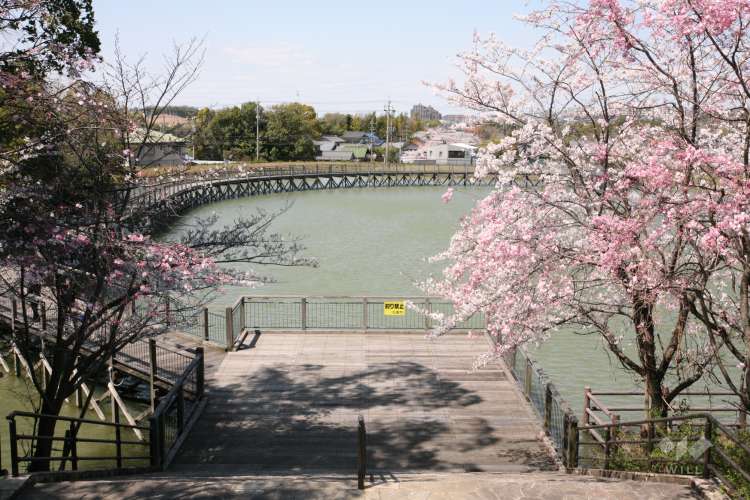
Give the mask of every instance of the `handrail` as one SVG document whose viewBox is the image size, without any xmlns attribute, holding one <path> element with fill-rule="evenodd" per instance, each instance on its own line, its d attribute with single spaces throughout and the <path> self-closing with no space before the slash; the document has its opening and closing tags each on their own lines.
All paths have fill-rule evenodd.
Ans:
<svg viewBox="0 0 750 500">
<path fill-rule="evenodd" d="M 653 423 L 655 424 L 662 423 L 667 423 L 673 421 L 680 421 L 704 418 L 711 418 L 715 420 L 715 418 L 709 414 L 703 413 L 699 413 L 695 414 L 669 417 L 664 417 L 649 419 L 636 420 L 632 421 L 630 420 L 621 422 L 583 426 L 578 429 L 580 430 L 597 429 L 609 427 L 628 426 L 628 427 L 637 425 Z"/>
<path fill-rule="evenodd" d="M 717 432 L 725 439 L 729 441 L 746 455 L 746 460 L 750 459 L 750 446 L 744 443 L 735 433 L 709 413 L 696 413 L 694 414 L 589 425 L 578 427 L 578 433 L 586 432 L 595 437 L 600 436 L 598 431 L 602 430 L 606 431 L 606 439 L 596 439 L 596 443 L 586 443 L 579 441 L 579 445 L 600 446 L 604 451 L 604 469 L 611 469 L 613 450 L 620 445 L 645 445 L 647 453 L 646 457 L 635 457 L 629 456 L 624 459 L 629 463 L 641 463 L 648 464 L 649 470 L 653 464 L 664 463 L 701 465 L 703 469 L 702 475 L 707 479 L 712 474 L 726 483 L 731 490 L 737 487 L 727 477 L 715 461 L 714 454 L 719 456 L 725 467 L 729 467 L 747 482 L 746 488 L 750 487 L 750 472 L 722 449 L 716 437 Z M 710 444 L 699 452 L 703 457 L 698 461 L 698 456 L 692 455 L 693 460 L 678 454 L 676 458 L 650 455 L 654 444 L 662 440 L 653 435 L 653 430 L 658 427 L 669 426 L 677 422 L 700 421 L 691 426 L 692 429 L 703 428 L 702 437 L 682 437 L 689 442 L 696 442 L 702 440 Z M 648 439 L 631 439 L 621 429 L 645 426 L 649 429 Z M 617 439 L 621 435 L 626 439 Z"/>
<path fill-rule="evenodd" d="M 203 400 L 204 393 L 205 367 L 203 348 L 197 347 L 195 357 L 177 378 L 170 391 L 159 403 L 149 420 L 149 427 L 119 422 L 116 411 L 113 422 L 104 422 L 90 419 L 35 413 L 24 411 L 12 411 L 7 417 L 10 429 L 10 451 L 13 476 L 19 476 L 19 463 L 51 462 L 72 463 L 72 470 L 78 470 L 78 461 L 100 460 L 104 461 L 115 460 L 117 469 L 122 469 L 124 461 L 148 459 L 152 470 L 162 470 L 176 452 L 177 447 L 181 444 L 189 428 L 185 423 L 192 420 Z M 36 420 L 46 418 L 70 424 L 70 431 L 66 431 L 65 437 L 49 436 L 33 436 L 16 432 L 16 418 L 32 418 Z M 18 442 L 25 440 L 63 441 L 65 450 L 62 456 L 36 457 L 30 456 L 19 456 Z M 112 444 L 116 446 L 116 455 L 91 457 L 77 455 L 77 443 L 89 443 Z M 112 439 L 90 438 L 78 438 L 78 430 L 83 424 L 100 426 L 115 429 L 116 438 Z M 122 445 L 138 445 L 150 447 L 148 456 L 123 456 Z M 149 437 L 147 443 L 121 439 L 123 430 L 148 431 Z M 170 412 L 176 412 L 176 429 L 169 428 L 172 423 Z M 187 412 L 185 401 L 186 397 L 192 397 L 193 403 Z"/>
<path fill-rule="evenodd" d="M 508 369 L 520 386 L 524 395 L 538 413 L 542 421 L 544 431 L 550 438 L 564 465 L 568 467 L 573 467 L 577 466 L 578 440 L 578 419 L 567 402 L 556 387 L 549 379 L 537 363 L 530 359 L 525 351 L 521 348 L 517 348 L 504 352 L 503 358 Z M 497 348 L 496 339 L 491 335 L 485 332 L 490 342 Z M 520 355 L 521 369 L 517 368 Z"/>
<path fill-rule="evenodd" d="M 202 357 L 196 357 L 188 366 L 183 373 L 177 380 L 172 388 L 165 397 L 163 397 L 153 414 L 157 414 L 165 412 L 168 407 L 176 398 L 178 393 L 183 389 L 189 375 L 198 368 L 203 361 Z"/>
<path fill-rule="evenodd" d="M 51 418 L 62 421 L 80 423 L 89 423 L 103 426 L 142 430 L 148 431 L 149 427 L 120 423 L 108 422 L 104 421 L 81 418 L 61 416 L 48 414 L 41 414 L 23 411 L 13 411 L 5 417 L 9 420 L 16 417 L 43 418 Z"/>
</svg>

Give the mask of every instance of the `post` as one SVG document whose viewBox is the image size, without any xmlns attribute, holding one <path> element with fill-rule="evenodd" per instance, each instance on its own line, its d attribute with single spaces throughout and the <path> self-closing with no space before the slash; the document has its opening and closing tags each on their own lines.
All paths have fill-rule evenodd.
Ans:
<svg viewBox="0 0 750 500">
<path fill-rule="evenodd" d="M 165 296 L 165 311 L 166 325 L 168 329 L 171 323 L 170 319 L 170 304 L 169 295 Z"/>
<path fill-rule="evenodd" d="M 573 415 L 566 413 L 567 423 L 565 427 L 567 431 L 566 449 L 567 461 L 566 466 L 569 468 L 576 468 L 578 465 L 578 443 L 579 439 L 578 432 L 578 423 L 577 418 Z"/>
<path fill-rule="evenodd" d="M 612 437 L 611 426 L 607 426 L 606 429 L 604 439 L 605 439 L 604 448 L 605 457 L 603 466 L 604 470 L 609 470 L 610 454 L 611 453 L 610 442 Z"/>
<path fill-rule="evenodd" d="M 209 313 L 208 308 L 204 307 L 203 310 L 203 320 L 204 340 L 209 340 Z"/>
<path fill-rule="evenodd" d="M 41 321 L 42 331 L 46 332 L 47 328 L 47 323 L 46 306 L 45 302 L 41 301 L 40 300 L 40 305 Z"/>
<path fill-rule="evenodd" d="M 71 465 L 72 471 L 77 471 L 78 469 L 77 439 L 77 435 L 75 429 L 75 422 L 71 420 L 69 429 L 70 439 Z"/>
<path fill-rule="evenodd" d="M 552 413 L 552 392 L 551 387 L 549 381 L 545 387 L 545 400 L 544 423 L 544 429 L 549 436 L 550 433 Z"/>
<path fill-rule="evenodd" d="M 531 389 L 531 381 L 532 369 L 531 362 L 527 357 L 526 362 L 525 370 L 524 389 L 526 397 L 530 399 Z"/>
<path fill-rule="evenodd" d="M 196 399 L 200 400 L 203 396 L 205 388 L 205 356 L 203 347 L 196 347 L 196 356 L 199 362 L 197 369 L 196 380 Z"/>
<path fill-rule="evenodd" d="M 123 465 L 122 454 L 121 432 L 120 423 L 120 414 L 119 407 L 116 402 L 114 398 L 111 398 L 112 402 L 113 423 L 115 424 L 115 435 L 116 457 L 116 464 L 118 469 L 121 469 Z"/>
<path fill-rule="evenodd" d="M 156 342 L 152 337 L 148 342 L 149 348 L 149 378 L 150 398 L 151 412 L 154 413 L 156 406 L 156 384 L 157 369 Z"/>
<path fill-rule="evenodd" d="M 369 311 L 368 313 L 369 307 L 368 299 L 367 297 L 363 297 L 363 329 L 366 333 L 368 329 L 369 317 Z"/>
<path fill-rule="evenodd" d="M 357 456 L 358 474 L 358 489 L 363 490 L 365 489 L 365 479 L 367 467 L 366 460 L 367 460 L 366 441 L 366 431 L 364 419 L 362 415 L 359 415 L 358 420 L 358 452 Z"/>
<path fill-rule="evenodd" d="M 301 327 L 304 332 L 307 328 L 307 298 L 302 298 L 301 301 Z"/>
<path fill-rule="evenodd" d="M 706 479 L 710 477 L 710 472 L 709 467 L 711 463 L 711 446 L 707 446 L 703 454 L 703 472 L 702 476 Z M 711 418 L 707 416 L 704 429 L 704 439 L 709 442 L 706 444 L 711 444 L 712 442 L 713 426 Z"/>
<path fill-rule="evenodd" d="M 429 332 L 430 326 L 430 318 L 429 314 L 432 312 L 432 306 L 430 298 L 426 298 L 425 301 L 426 314 L 425 315 L 425 330 Z"/>
<path fill-rule="evenodd" d="M 618 415 L 613 413 L 611 416 L 611 420 L 612 426 L 610 436 L 613 442 L 610 448 L 610 453 L 616 452 L 617 448 L 617 437 L 619 433 L 619 422 L 620 420 Z"/>
<path fill-rule="evenodd" d="M 17 442 L 17 435 L 16 424 L 15 419 L 13 415 L 9 415 L 7 418 L 9 422 L 9 439 L 11 458 L 11 472 L 13 477 L 19 477 L 18 447 Z"/>
<path fill-rule="evenodd" d="M 185 411 L 184 390 L 183 386 L 179 386 L 178 389 L 176 402 L 177 408 L 177 436 L 181 435 L 184 429 L 184 415 Z"/>
<path fill-rule="evenodd" d="M 160 416 L 156 415 L 149 416 L 149 437 L 150 459 L 150 465 L 155 468 L 160 469 L 162 464 L 161 452 L 162 446 L 161 447 Z"/>
<path fill-rule="evenodd" d="M 11 321 L 11 331 L 15 333 L 16 327 L 16 321 L 18 310 L 17 300 L 14 297 L 11 301 L 12 316 Z"/>
<path fill-rule="evenodd" d="M 14 348 L 13 353 L 14 370 L 16 378 L 21 376 L 21 363 L 17 352 Z M 15 348 L 15 344 L 13 344 L 14 346 Z"/>
<path fill-rule="evenodd" d="M 226 338 L 226 350 L 230 351 L 233 349 L 234 341 L 232 309 L 230 306 L 225 309 L 225 316 Z"/>
<path fill-rule="evenodd" d="M 238 333 L 238 335 L 243 332 L 246 328 L 245 313 L 245 306 L 244 297 L 240 297 L 238 304 L 240 320 L 240 332 L 236 332 Z"/>
<path fill-rule="evenodd" d="M 583 425 L 587 427 L 590 423 L 590 415 L 589 417 L 590 403 L 591 389 L 588 385 L 584 389 L 584 408 L 582 416 L 583 420 Z"/>
</svg>

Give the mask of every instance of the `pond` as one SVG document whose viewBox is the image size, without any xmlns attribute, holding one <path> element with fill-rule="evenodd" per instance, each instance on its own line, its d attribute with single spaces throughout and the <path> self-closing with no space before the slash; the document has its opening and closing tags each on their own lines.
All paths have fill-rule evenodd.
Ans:
<svg viewBox="0 0 750 500">
<path fill-rule="evenodd" d="M 11 467 L 8 422 L 4 417 L 14 411 L 35 411 L 33 401 L 37 400 L 33 385 L 26 376 L 16 377 L 12 372 L 8 375 L 0 368 L 0 414 L 3 418 L 0 422 L 0 458 L 1 468 L 10 471 Z M 103 457 L 116 455 L 114 445 L 94 443 L 79 443 L 78 448 L 79 456 Z M 114 439 L 114 433 L 110 428 L 96 425 L 86 425 L 81 428 L 80 437 L 90 439 Z M 148 446 L 127 445 L 122 448 L 125 456 L 144 456 L 148 451 Z M 25 418 L 17 418 L 17 434 L 31 434 L 33 420 Z M 79 417 L 81 410 L 74 405 L 72 401 L 63 405 L 61 415 L 67 417 Z M 81 461 L 79 469 L 90 469 L 113 465 L 114 461 Z M 132 415 L 136 415 L 145 409 L 145 405 L 132 402 L 127 402 L 128 408 Z M 105 417 L 111 420 L 111 409 L 108 402 L 100 404 Z M 56 436 L 63 437 L 67 427 L 59 423 L 56 429 Z M 123 440 L 138 441 L 138 437 L 134 435 L 122 435 Z M 126 462 L 126 465 L 147 465 L 145 460 Z M 99 420 L 94 411 L 89 411 L 85 418 L 95 420 Z M 99 397 L 104 389 L 96 388 L 94 397 Z M 26 448 L 23 443 L 19 450 L 19 454 L 23 455 Z M 55 449 L 61 449 L 62 442 L 56 442 Z M 12 370 L 12 362 L 6 358 Z M 21 471 L 26 467 L 23 463 Z M 56 468 L 58 463 L 53 464 Z"/>
<path fill-rule="evenodd" d="M 249 215 L 259 208 L 270 211 L 289 209 L 273 223 L 273 231 L 303 237 L 307 256 L 316 257 L 320 266 L 313 268 L 263 266 L 254 270 L 273 278 L 275 282 L 254 289 L 230 288 L 212 303 L 211 308 L 222 309 L 233 304 L 241 294 L 272 295 L 367 295 L 374 296 L 423 295 L 415 283 L 441 271 L 440 263 L 429 263 L 425 260 L 447 247 L 461 217 L 469 212 L 477 200 L 490 192 L 487 188 L 457 188 L 453 200 L 447 205 L 440 200 L 445 189 L 436 187 L 416 187 L 412 188 L 329 190 L 253 197 L 216 203 L 193 210 L 185 216 L 185 222 L 216 213 L 221 224 L 228 224 L 238 217 Z M 540 347 L 530 346 L 531 355 L 538 360 L 573 409 L 580 414 L 583 406 L 583 390 L 588 384 L 597 391 L 631 390 L 636 387 L 633 379 L 608 352 L 598 337 L 579 335 L 571 331 L 558 333 Z M 610 399 L 612 403 L 638 407 L 643 398 Z M 625 349 L 632 354 L 634 345 L 625 338 Z M 175 230 L 166 238 L 176 238 L 181 230 Z M 694 390 L 704 389 L 698 383 Z"/>
</svg>

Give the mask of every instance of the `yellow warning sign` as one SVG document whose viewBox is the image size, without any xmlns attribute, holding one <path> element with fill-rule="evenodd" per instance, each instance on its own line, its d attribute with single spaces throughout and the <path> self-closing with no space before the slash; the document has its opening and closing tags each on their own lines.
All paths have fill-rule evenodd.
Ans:
<svg viewBox="0 0 750 500">
<path fill-rule="evenodd" d="M 384 303 L 384 316 L 405 316 L 405 301 L 389 301 Z"/>
</svg>

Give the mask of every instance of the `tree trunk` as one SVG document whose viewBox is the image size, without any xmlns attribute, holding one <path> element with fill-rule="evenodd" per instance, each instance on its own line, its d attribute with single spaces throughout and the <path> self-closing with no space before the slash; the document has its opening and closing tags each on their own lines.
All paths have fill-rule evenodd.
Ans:
<svg viewBox="0 0 750 500">
<path fill-rule="evenodd" d="M 644 378 L 646 403 L 645 408 L 645 416 L 647 419 L 656 418 L 668 417 L 668 406 L 664 398 L 662 383 L 662 378 L 657 376 L 654 372 L 647 371 Z"/>
<path fill-rule="evenodd" d="M 40 417 L 38 421 L 38 426 L 36 432 L 37 439 L 34 447 L 32 456 L 35 460 L 29 464 L 29 472 L 45 472 L 50 471 L 51 463 L 49 458 L 52 454 L 54 443 L 51 439 L 44 439 L 44 437 L 50 437 L 54 436 L 57 420 L 56 418 L 48 417 Z M 43 401 L 41 408 L 41 414 L 54 416 L 58 415 L 61 409 L 64 398 L 59 401 L 52 400 L 51 402 Z"/>
</svg>

